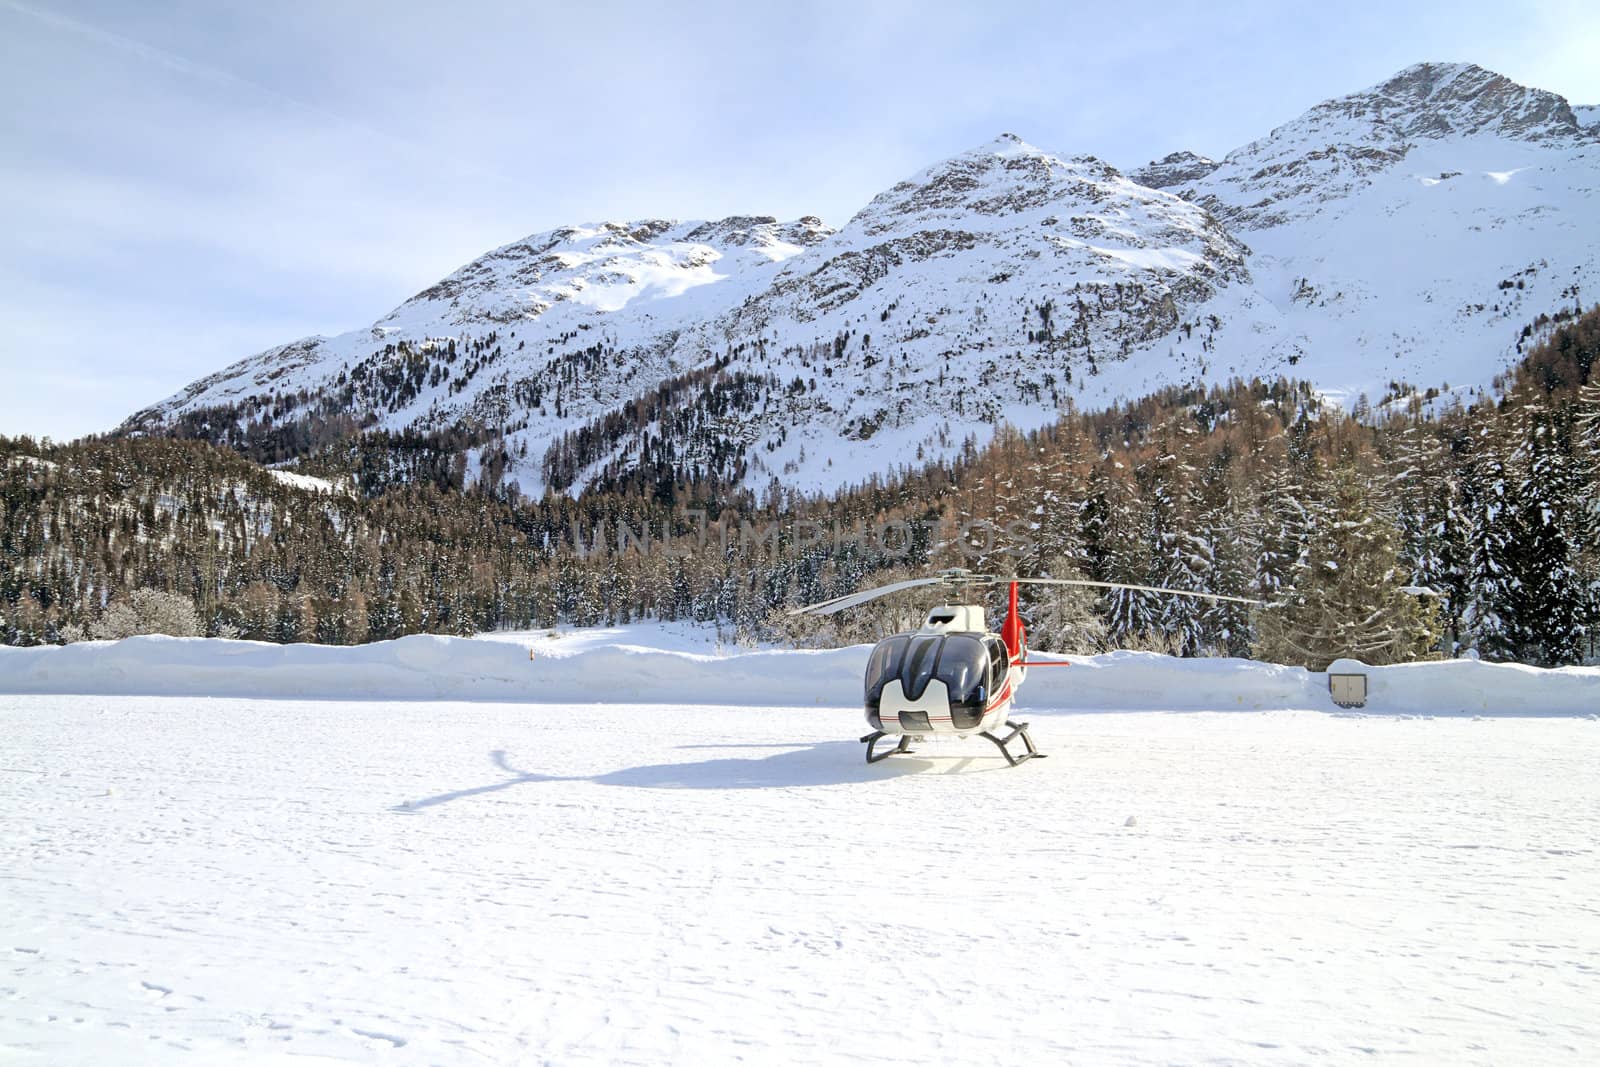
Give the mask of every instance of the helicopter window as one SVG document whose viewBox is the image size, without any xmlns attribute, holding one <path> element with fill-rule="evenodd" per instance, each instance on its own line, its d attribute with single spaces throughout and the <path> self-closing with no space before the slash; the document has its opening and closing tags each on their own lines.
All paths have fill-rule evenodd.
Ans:
<svg viewBox="0 0 1600 1067">
<path fill-rule="evenodd" d="M 899 676 L 900 670 L 910 638 L 904 634 L 880 641 L 872 652 L 866 672 L 866 687 L 868 699 L 875 700 L 886 682 Z"/>
<path fill-rule="evenodd" d="M 1009 661 L 1009 654 L 1003 642 L 991 638 L 987 643 L 989 647 L 991 663 L 991 681 L 989 689 L 991 696 L 997 695 L 1003 686 L 1006 678 Z"/>
<path fill-rule="evenodd" d="M 942 638 L 936 635 L 916 635 L 911 638 L 911 643 L 901 671 L 902 689 L 907 699 L 914 700 L 920 699 L 928 682 L 933 675 L 939 649 Z"/>
<path fill-rule="evenodd" d="M 945 638 L 938 660 L 935 676 L 946 685 L 951 703 L 966 703 L 976 701 L 978 688 L 987 684 L 987 654 L 983 643 L 977 638 L 961 635 L 952 635 Z"/>
</svg>

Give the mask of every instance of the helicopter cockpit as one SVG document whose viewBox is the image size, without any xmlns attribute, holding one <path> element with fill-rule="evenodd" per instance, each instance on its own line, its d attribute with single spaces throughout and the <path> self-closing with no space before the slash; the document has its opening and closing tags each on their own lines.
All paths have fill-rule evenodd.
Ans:
<svg viewBox="0 0 1600 1067">
<path fill-rule="evenodd" d="M 868 722 L 876 731 L 885 729 L 881 712 L 885 688 L 898 682 L 898 693 L 891 691 L 890 731 L 918 732 L 967 731 L 978 729 L 989 701 L 1005 684 L 1008 660 L 1003 644 L 988 635 L 960 633 L 911 633 L 896 635 L 878 642 L 870 656 L 865 678 L 865 699 Z M 932 681 L 941 682 L 949 699 L 949 719 L 931 722 L 926 710 L 896 709 L 892 704 L 921 701 Z"/>
</svg>

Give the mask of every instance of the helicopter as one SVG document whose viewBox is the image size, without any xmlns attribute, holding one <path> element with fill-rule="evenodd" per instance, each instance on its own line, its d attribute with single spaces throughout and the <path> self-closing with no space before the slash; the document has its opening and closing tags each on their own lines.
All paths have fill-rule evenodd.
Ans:
<svg viewBox="0 0 1600 1067">
<path fill-rule="evenodd" d="M 844 595 L 791 610 L 789 615 L 831 615 L 899 591 L 934 585 L 956 595 L 1003 584 L 1009 586 L 1007 615 L 998 633 L 987 630 L 984 607 L 973 604 L 943 604 L 930 608 L 920 629 L 887 637 L 876 643 L 868 660 L 864 682 L 866 721 L 873 731 L 859 739 L 866 744 L 867 764 L 914 751 L 909 746 L 932 737 L 982 737 L 994 743 L 1011 767 L 1047 755 L 1038 751 L 1026 724 L 1009 718 L 1018 692 L 1030 667 L 1070 665 L 1064 661 L 1030 662 L 1027 658 L 1027 636 L 1018 608 L 1018 585 L 1028 584 L 1122 589 L 1254 605 L 1262 602 L 1242 597 L 1143 585 L 1075 579 L 1000 577 L 957 568 Z M 897 736 L 895 747 L 879 752 L 875 750 L 880 741 Z M 1020 739 L 1025 751 L 1013 753 L 1011 743 Z"/>
</svg>

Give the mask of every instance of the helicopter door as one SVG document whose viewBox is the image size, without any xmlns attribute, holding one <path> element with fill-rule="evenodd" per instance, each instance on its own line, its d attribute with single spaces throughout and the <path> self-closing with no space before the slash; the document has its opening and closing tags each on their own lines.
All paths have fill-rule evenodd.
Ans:
<svg viewBox="0 0 1600 1067">
<path fill-rule="evenodd" d="M 992 701 L 998 697 L 1006 684 L 1009 666 L 1009 654 L 1003 641 L 991 638 L 985 641 L 989 652 L 990 679 L 988 687 L 989 700 Z"/>
</svg>

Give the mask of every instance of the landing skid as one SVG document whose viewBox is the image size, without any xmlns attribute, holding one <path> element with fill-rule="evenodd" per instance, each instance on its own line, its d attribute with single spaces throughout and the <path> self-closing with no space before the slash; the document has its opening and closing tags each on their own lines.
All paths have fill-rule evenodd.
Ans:
<svg viewBox="0 0 1600 1067">
<path fill-rule="evenodd" d="M 1028 723 L 1019 724 L 1009 720 L 1005 724 L 1012 731 L 1003 738 L 999 737 L 988 731 L 983 731 L 980 735 L 995 744 L 1012 767 L 1035 758 L 1045 758 L 1045 754 L 1038 752 L 1028 732 Z M 1015 756 L 1008 750 L 1008 743 L 1020 736 L 1026 749 L 1025 755 Z"/>
<path fill-rule="evenodd" d="M 876 763 L 898 753 L 909 753 L 910 735 L 901 734 L 898 745 L 894 749 L 874 755 L 875 745 L 887 735 L 882 731 L 877 731 L 871 734 L 861 737 L 860 741 L 867 744 L 866 760 L 868 764 Z"/>
<path fill-rule="evenodd" d="M 1038 752 L 1028 733 L 1028 723 L 1019 724 L 1008 720 L 1005 725 L 1012 730 L 1003 739 L 986 730 L 979 735 L 995 744 L 1012 767 L 1033 758 L 1045 758 L 1045 754 Z M 910 754 L 910 735 L 902 734 L 895 748 L 875 754 L 875 746 L 888 735 L 881 730 L 859 738 L 861 742 L 867 744 L 866 759 L 867 764 L 879 762 L 895 754 Z M 1014 756 L 1008 749 L 1009 743 L 1020 736 L 1026 749 L 1025 755 Z"/>
</svg>

